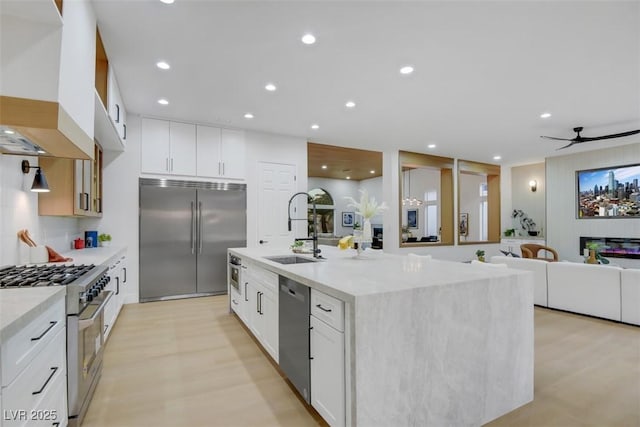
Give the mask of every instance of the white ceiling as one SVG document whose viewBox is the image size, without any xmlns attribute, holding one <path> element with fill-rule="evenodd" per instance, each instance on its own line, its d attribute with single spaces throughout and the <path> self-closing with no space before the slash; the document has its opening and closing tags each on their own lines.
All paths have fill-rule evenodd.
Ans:
<svg viewBox="0 0 640 427">
<path fill-rule="evenodd" d="M 640 129 L 640 1 L 493 2 L 483 1 L 211 1 L 177 0 L 170 6 L 155 0 L 93 0 L 103 40 L 129 112 L 304 137 L 319 143 L 370 149 L 400 149 L 495 163 L 493 155 L 502 155 L 502 164 L 518 164 L 581 151 L 639 142 L 640 136 L 587 143 L 556 152 L 563 143 L 540 139 L 540 135 L 573 138 L 572 127 L 585 126 L 583 137 Z M 315 46 L 303 45 L 299 38 L 308 31 L 318 37 Z M 416 67 L 413 75 L 401 76 L 398 69 L 407 63 Z M 166 59 L 173 68 L 161 72 L 154 63 Z M 263 87 L 270 81 L 279 87 L 276 92 L 267 92 Z M 351 111 L 343 105 L 353 99 L 358 105 Z M 171 103 L 163 107 L 155 102 L 164 97 Z M 545 121 L 538 116 L 548 111 L 554 115 Z M 245 112 L 254 113 L 254 120 L 243 119 Z M 321 125 L 319 130 L 310 130 L 312 122 Z M 438 145 L 433 151 L 426 148 L 430 142 Z"/>
</svg>

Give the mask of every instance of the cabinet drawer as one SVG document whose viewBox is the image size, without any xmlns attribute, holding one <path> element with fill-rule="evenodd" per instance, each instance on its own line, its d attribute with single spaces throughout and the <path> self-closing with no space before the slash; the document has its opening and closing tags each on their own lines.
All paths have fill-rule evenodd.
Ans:
<svg viewBox="0 0 640 427">
<path fill-rule="evenodd" d="M 28 420 L 31 415 L 30 411 L 34 408 L 41 408 L 44 402 L 48 402 L 58 386 L 59 380 L 66 384 L 66 338 L 65 329 L 61 328 L 46 348 L 42 349 L 25 370 L 20 373 L 11 384 L 2 390 L 2 405 L 4 413 L 20 414 L 20 410 L 26 410 Z M 5 425 L 22 425 L 23 420 L 17 419 Z"/>
<path fill-rule="evenodd" d="M 277 293 L 278 289 L 278 276 L 277 274 L 263 268 L 253 266 L 251 269 L 251 276 L 256 280 L 262 284 L 266 289 Z"/>
<path fill-rule="evenodd" d="M 344 302 L 331 296 L 325 294 L 314 289 L 311 289 L 311 314 L 339 331 L 344 331 Z"/>
<path fill-rule="evenodd" d="M 63 297 L 54 303 L 17 333 L 9 338 L 2 346 L 0 359 L 2 362 L 2 386 L 9 384 L 36 356 L 39 352 L 49 344 L 58 331 L 65 330 L 65 301 Z"/>
</svg>

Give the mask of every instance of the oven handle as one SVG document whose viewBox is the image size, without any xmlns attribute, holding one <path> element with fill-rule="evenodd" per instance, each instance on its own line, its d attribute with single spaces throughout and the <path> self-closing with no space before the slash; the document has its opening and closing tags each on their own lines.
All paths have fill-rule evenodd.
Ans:
<svg viewBox="0 0 640 427">
<path fill-rule="evenodd" d="M 113 294 L 113 291 L 105 291 L 102 293 L 107 294 L 105 298 L 91 318 L 87 319 L 80 319 L 78 323 L 78 330 L 81 331 L 93 325 L 102 313 Z"/>
</svg>

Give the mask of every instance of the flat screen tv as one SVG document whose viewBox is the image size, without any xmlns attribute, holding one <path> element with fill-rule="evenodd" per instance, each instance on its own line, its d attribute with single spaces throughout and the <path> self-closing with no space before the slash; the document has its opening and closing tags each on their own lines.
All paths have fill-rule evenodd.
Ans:
<svg viewBox="0 0 640 427">
<path fill-rule="evenodd" d="M 582 219 L 607 218 L 640 218 L 640 163 L 628 165 L 578 171 L 576 172 L 577 192 L 578 201 L 577 218 Z"/>
</svg>

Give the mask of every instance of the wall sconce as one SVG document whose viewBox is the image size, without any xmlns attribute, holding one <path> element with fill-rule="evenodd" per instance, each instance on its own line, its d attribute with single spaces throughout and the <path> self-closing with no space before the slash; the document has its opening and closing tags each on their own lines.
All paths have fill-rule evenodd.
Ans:
<svg viewBox="0 0 640 427">
<path fill-rule="evenodd" d="M 21 169 L 24 174 L 27 174 L 32 168 L 37 169 L 31 189 L 32 192 L 49 192 L 50 190 L 44 174 L 40 166 L 31 166 L 27 160 L 23 160 L 21 164 Z"/>
<path fill-rule="evenodd" d="M 537 188 L 537 181 L 535 180 L 530 180 L 529 183 L 529 185 L 531 192 L 536 192 Z"/>
</svg>

